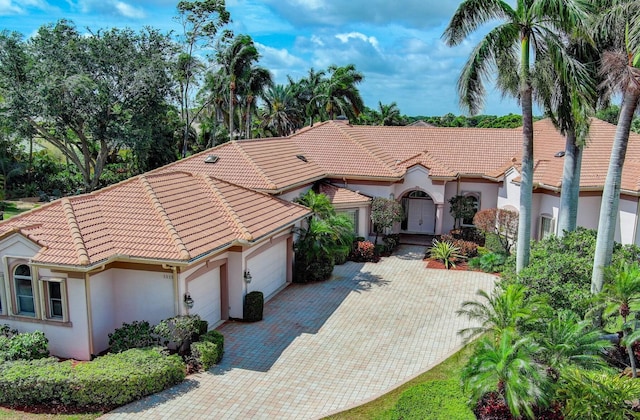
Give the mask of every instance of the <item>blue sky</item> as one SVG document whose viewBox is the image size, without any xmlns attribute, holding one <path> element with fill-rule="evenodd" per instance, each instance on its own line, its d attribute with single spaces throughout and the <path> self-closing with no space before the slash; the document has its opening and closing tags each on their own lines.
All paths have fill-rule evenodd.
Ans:
<svg viewBox="0 0 640 420">
<path fill-rule="evenodd" d="M 379 101 L 386 104 L 396 101 L 403 114 L 411 115 L 440 115 L 450 112 L 461 115 L 456 90 L 456 81 L 469 52 L 479 39 L 479 34 L 458 48 L 448 48 L 439 38 L 459 2 L 442 0 L 308 0 L 227 0 L 227 6 L 233 21 L 229 28 L 252 36 L 262 55 L 260 64 L 270 69 L 278 83 L 286 83 L 287 74 L 296 80 L 304 76 L 310 68 L 323 69 L 332 64 L 341 65 L 352 63 L 365 75 L 365 80 L 359 87 L 367 106 L 376 108 Z M 132 27 L 152 26 L 166 32 L 181 30 L 174 20 L 177 0 L 0 0 L 0 29 L 20 32 L 29 37 L 41 26 L 64 18 L 74 21 L 78 28 Z M 520 113 L 515 100 L 501 98 L 500 93 L 490 89 L 483 113 L 495 114 Z"/>
</svg>

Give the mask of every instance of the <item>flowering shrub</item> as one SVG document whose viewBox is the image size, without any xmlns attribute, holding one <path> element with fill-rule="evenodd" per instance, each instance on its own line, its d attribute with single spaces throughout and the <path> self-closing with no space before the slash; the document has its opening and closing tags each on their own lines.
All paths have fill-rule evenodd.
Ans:
<svg viewBox="0 0 640 420">
<path fill-rule="evenodd" d="M 350 259 L 357 262 L 375 262 L 379 261 L 379 257 L 375 254 L 375 247 L 373 243 L 369 241 L 357 241 L 351 254 Z"/>
<path fill-rule="evenodd" d="M 457 239 L 451 235 L 441 235 L 441 242 L 448 242 L 458 249 L 458 253 L 463 256 L 467 258 L 475 258 L 478 254 L 478 244 L 474 242 L 461 239 Z"/>
</svg>

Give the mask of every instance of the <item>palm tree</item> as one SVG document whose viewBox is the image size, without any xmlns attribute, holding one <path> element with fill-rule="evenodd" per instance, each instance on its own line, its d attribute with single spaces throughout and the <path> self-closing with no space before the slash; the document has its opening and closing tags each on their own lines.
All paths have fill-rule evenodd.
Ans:
<svg viewBox="0 0 640 420">
<path fill-rule="evenodd" d="M 240 34 L 233 38 L 225 48 L 220 51 L 217 56 L 218 62 L 221 66 L 220 73 L 228 79 L 229 87 L 229 98 L 228 102 L 229 112 L 229 135 L 232 140 L 235 135 L 234 131 L 235 113 L 235 104 L 239 101 L 235 94 L 238 87 L 238 79 L 244 75 L 254 62 L 257 62 L 260 56 L 258 51 L 252 39 L 249 35 Z"/>
<path fill-rule="evenodd" d="M 546 55 L 550 55 L 559 75 L 570 81 L 570 74 L 581 71 L 582 66 L 564 52 L 564 44 L 561 33 L 570 33 L 576 23 L 589 18 L 583 7 L 584 2 L 577 0 L 536 0 L 518 1 L 515 8 L 501 0 L 465 0 L 459 6 L 442 36 L 450 46 L 458 45 L 483 24 L 499 20 L 504 21 L 488 33 L 475 48 L 464 67 L 458 83 L 461 104 L 474 115 L 481 109 L 485 92 L 484 83 L 494 68 L 498 70 L 497 81 L 498 87 L 505 93 L 518 97 L 522 108 L 523 128 L 523 143 L 520 194 L 520 206 L 516 269 L 520 270 L 528 265 L 531 230 L 531 212 L 533 177 L 533 132 L 531 63 Z"/>
<path fill-rule="evenodd" d="M 317 87 L 314 97 L 311 101 L 319 101 L 329 119 L 334 119 L 337 111 L 351 118 L 357 117 L 364 108 L 364 104 L 356 85 L 360 83 L 364 78 L 363 74 L 356 70 L 354 64 L 341 67 L 334 65 L 328 67 L 329 77 L 323 80 Z"/>
<path fill-rule="evenodd" d="M 536 341 L 542 346 L 542 358 L 551 368 L 560 369 L 569 365 L 579 366 L 583 368 L 596 368 L 606 364 L 601 356 L 603 351 L 612 346 L 611 342 L 602 338 L 601 332 L 593 329 L 591 321 L 581 320 L 572 312 L 565 311 L 557 314 L 555 318 L 546 324 L 546 329 L 535 337 Z"/>
<path fill-rule="evenodd" d="M 516 332 L 505 330 L 498 342 L 485 338 L 480 342 L 467 364 L 463 369 L 461 376 L 466 391 L 471 394 L 472 403 L 476 403 L 484 395 L 490 392 L 497 392 L 505 401 L 510 411 L 515 418 L 519 418 L 523 415 L 529 418 L 534 418 L 533 405 L 545 405 L 547 401 L 545 389 L 547 380 L 543 366 L 536 362 L 533 356 L 540 351 L 539 346 L 528 337 L 518 338 Z"/>
<path fill-rule="evenodd" d="M 302 118 L 301 113 L 296 105 L 294 96 L 292 94 L 293 89 L 291 85 L 275 85 L 268 89 L 263 96 L 265 105 L 261 110 L 262 127 L 270 132 L 275 136 L 286 136 L 294 132 L 296 128 L 300 125 Z"/>
<path fill-rule="evenodd" d="M 589 133 L 590 118 L 595 112 L 597 97 L 596 90 L 598 51 L 589 43 L 582 39 L 571 38 L 567 46 L 568 53 L 584 64 L 587 71 L 575 74 L 582 79 L 565 82 L 557 73 L 549 55 L 537 61 L 534 76 L 534 90 L 536 98 L 544 108 L 546 113 L 551 119 L 556 127 L 566 138 L 565 152 L 564 156 L 557 235 L 562 238 L 565 232 L 575 231 L 577 224 L 577 213 L 580 185 L 582 154 Z"/>
<path fill-rule="evenodd" d="M 478 290 L 477 295 L 484 301 L 466 301 L 462 303 L 461 308 L 456 312 L 458 316 L 463 315 L 473 321 L 481 322 L 479 326 L 462 329 L 458 333 L 465 337 L 465 342 L 483 333 L 492 333 L 495 339 L 499 340 L 506 331 L 516 332 L 520 327 L 531 324 L 544 317 L 550 308 L 537 295 L 530 298 L 526 296 L 527 288 L 520 284 L 509 284 L 503 289 L 497 288 L 490 294 L 483 290 Z"/>
<path fill-rule="evenodd" d="M 249 139 L 252 137 L 251 132 L 252 116 L 256 111 L 256 104 L 257 98 L 263 96 L 267 88 L 273 86 L 273 81 L 272 76 L 269 70 L 265 68 L 256 66 L 250 66 L 241 81 L 242 85 L 242 89 L 245 105 L 245 138 Z"/>
<path fill-rule="evenodd" d="M 289 77 L 289 88 L 296 101 L 296 107 L 299 109 L 304 110 L 304 115 L 309 118 L 309 125 L 313 126 L 314 120 L 321 116 L 321 105 L 316 95 L 321 84 L 325 79 L 326 72 L 322 70 L 320 71 L 315 71 L 313 67 L 309 71 L 307 76 L 295 82 Z"/>
<path fill-rule="evenodd" d="M 617 221 L 622 173 L 633 117 L 640 99 L 640 24 L 640 5 L 637 1 L 603 0 L 603 16 L 598 26 L 600 35 L 608 39 L 610 44 L 616 47 L 603 53 L 601 72 L 605 78 L 606 94 L 617 93 L 623 96 L 606 179 L 602 195 L 591 287 L 592 294 L 602 291 L 605 275 L 604 271 L 611 263 L 615 230 Z"/>
<path fill-rule="evenodd" d="M 398 126 L 402 125 L 402 117 L 399 109 L 396 102 L 386 105 L 379 101 L 380 125 L 387 126 Z"/>
<path fill-rule="evenodd" d="M 636 301 L 640 301 L 640 265 L 637 261 L 631 264 L 624 263 L 616 267 L 611 267 L 605 271 L 608 279 L 601 291 L 599 298 L 605 306 L 604 315 L 609 317 L 617 313 L 622 319 L 623 323 L 622 327 L 623 337 L 630 362 L 633 378 L 637 377 L 635 358 L 632 347 L 633 342 L 629 338 L 630 332 L 634 329 L 627 322 L 630 311 L 631 304 Z"/>
</svg>

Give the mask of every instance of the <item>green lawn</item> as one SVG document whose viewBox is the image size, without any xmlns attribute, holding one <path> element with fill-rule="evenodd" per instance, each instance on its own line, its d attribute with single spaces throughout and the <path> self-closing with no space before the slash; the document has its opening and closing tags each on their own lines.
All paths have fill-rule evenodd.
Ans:
<svg viewBox="0 0 640 420">
<path fill-rule="evenodd" d="M 15 202 L 5 202 L 4 219 L 5 220 L 18 214 L 29 210 L 30 208 L 23 206 L 18 207 Z M 36 208 L 37 205 L 32 206 Z"/>
<path fill-rule="evenodd" d="M 330 420 L 337 419 L 373 419 L 380 420 L 403 419 L 425 419 L 436 420 L 441 419 L 474 420 L 475 416 L 466 404 L 467 398 L 462 393 L 459 383 L 459 374 L 462 368 L 472 353 L 473 346 L 467 346 L 439 365 L 379 398 L 363 405 L 326 418 Z"/>
<path fill-rule="evenodd" d="M 65 420 L 92 420 L 98 418 L 102 413 L 92 414 L 59 415 L 49 414 L 34 414 L 11 410 L 0 407 L 0 420 L 42 420 L 46 419 Z"/>
</svg>

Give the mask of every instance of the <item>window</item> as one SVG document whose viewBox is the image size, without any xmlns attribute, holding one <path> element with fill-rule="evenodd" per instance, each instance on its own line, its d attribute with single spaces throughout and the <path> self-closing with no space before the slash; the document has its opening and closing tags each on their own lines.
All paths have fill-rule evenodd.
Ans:
<svg viewBox="0 0 640 420">
<path fill-rule="evenodd" d="M 468 226 L 473 225 L 473 218 L 478 211 L 480 207 L 480 195 L 481 194 L 473 192 L 475 193 L 467 193 L 463 194 L 466 199 L 470 202 L 474 209 L 473 214 L 471 217 L 463 219 L 462 224 Z"/>
<path fill-rule="evenodd" d="M 551 215 L 544 214 L 540 216 L 540 220 L 539 239 L 541 240 L 545 238 L 555 234 L 555 221 Z"/>
<path fill-rule="evenodd" d="M 336 212 L 338 215 L 342 215 L 346 217 L 353 222 L 354 229 L 353 233 L 357 236 L 358 234 L 358 227 L 359 211 L 355 209 L 350 209 L 348 210 L 339 210 Z"/>
<path fill-rule="evenodd" d="M 14 270 L 15 293 L 16 297 L 17 311 L 18 315 L 34 316 L 36 315 L 35 310 L 34 297 L 31 273 L 29 266 L 22 264 L 17 266 Z"/>
<path fill-rule="evenodd" d="M 44 282 L 47 286 L 46 290 L 47 296 L 47 312 L 49 318 L 63 319 L 63 311 L 62 288 L 62 283 L 58 282 Z"/>
</svg>

